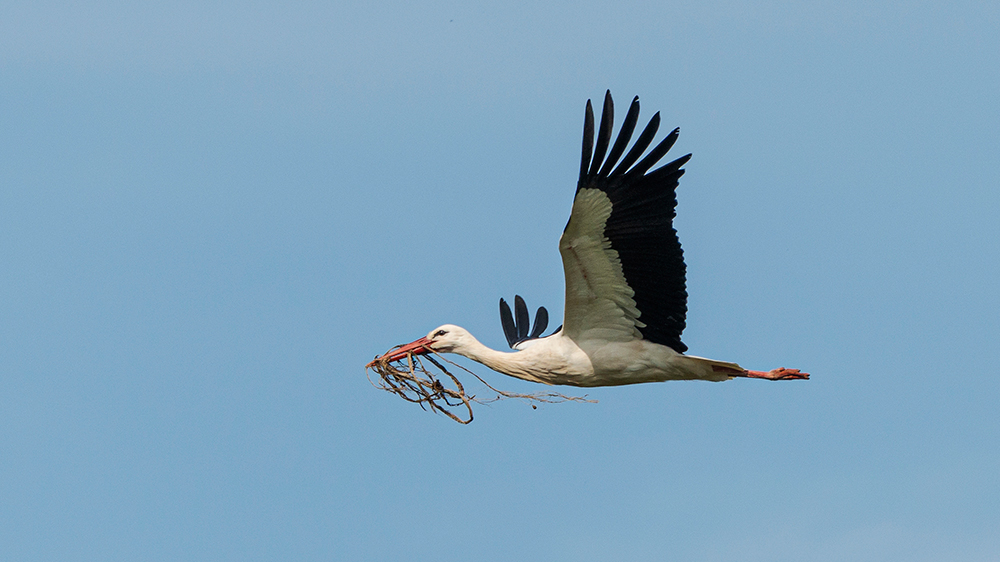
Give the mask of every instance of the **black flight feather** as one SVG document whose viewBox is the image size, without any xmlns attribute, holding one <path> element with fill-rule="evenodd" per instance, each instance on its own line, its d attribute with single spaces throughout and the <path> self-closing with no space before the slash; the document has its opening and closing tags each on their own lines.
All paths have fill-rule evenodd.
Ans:
<svg viewBox="0 0 1000 562">
<path fill-rule="evenodd" d="M 644 174 L 664 156 L 673 145 L 678 138 L 680 129 L 676 128 L 666 137 L 644 158 L 627 172 L 628 175 L 640 176 Z"/>
<path fill-rule="evenodd" d="M 529 339 L 539 338 L 546 328 L 548 323 L 548 315 L 547 310 L 543 307 L 539 307 L 537 311 L 533 328 L 529 337 Z"/>
<path fill-rule="evenodd" d="M 530 321 L 528 311 L 525 303 L 522 297 L 515 295 L 514 306 L 515 323 L 517 328 L 518 342 L 523 341 L 528 337 Z"/>
<path fill-rule="evenodd" d="M 592 105 L 589 99 L 586 106 L 584 133 L 582 148 L 581 168 L 580 173 L 581 177 L 588 174 L 592 154 L 594 131 L 594 119 Z"/>
<path fill-rule="evenodd" d="M 510 307 L 502 297 L 499 304 L 502 327 L 509 346 L 512 348 L 518 343 L 517 333 Z"/>
<path fill-rule="evenodd" d="M 684 174 L 684 170 L 679 169 L 692 158 L 690 153 L 677 159 L 649 173 L 646 177 L 651 181 L 665 181 L 668 176 L 675 174 L 677 179 Z"/>
<path fill-rule="evenodd" d="M 607 150 L 609 143 L 613 126 L 613 102 L 609 89 L 606 94 L 598 136 L 592 163 L 588 174 L 593 175 L 598 172 L 598 168 L 603 160 Z"/>
<path fill-rule="evenodd" d="M 649 145 L 657 132 L 660 120 L 659 113 L 656 113 L 647 125 L 625 157 L 609 177 L 614 178 L 624 174 L 635 161 L 639 158 Z"/>
<path fill-rule="evenodd" d="M 598 175 L 606 178 L 624 151 L 637 123 L 639 111 L 639 105 L 638 96 L 635 96 L 631 104 L 618 137 L 606 161 L 602 167 Z M 608 136 L 610 137 L 612 131 L 608 130 Z"/>
</svg>

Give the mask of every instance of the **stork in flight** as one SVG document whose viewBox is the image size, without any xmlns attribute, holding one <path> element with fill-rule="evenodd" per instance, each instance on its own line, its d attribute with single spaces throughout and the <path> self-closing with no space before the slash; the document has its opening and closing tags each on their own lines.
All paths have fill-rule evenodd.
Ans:
<svg viewBox="0 0 1000 562">
<path fill-rule="evenodd" d="M 810 375 L 795 369 L 747 370 L 737 364 L 686 355 L 687 347 L 681 340 L 687 308 L 683 254 L 672 220 L 675 215 L 676 188 L 690 153 L 650 172 L 676 141 L 680 129 L 675 129 L 640 160 L 658 130 L 660 115 L 655 114 L 628 152 L 624 153 L 638 121 L 639 97 L 634 98 L 612 147 L 613 99 L 607 91 L 595 146 L 594 116 L 591 101 L 587 101 L 580 175 L 571 214 L 559 242 L 566 287 L 564 325 L 553 334 L 541 338 L 549 314 L 540 307 L 533 331 L 528 332 L 529 315 L 523 299 L 515 297 L 516 321 L 504 299 L 499 302 L 504 332 L 514 352 L 502 352 L 487 348 L 462 327 L 448 324 L 434 329 L 428 335 L 387 354 L 390 361 L 434 351 L 459 354 L 501 373 L 533 382 L 588 387 L 618 385 L 673 380 L 723 381 L 736 377 L 776 380 L 808 379 Z"/>
</svg>

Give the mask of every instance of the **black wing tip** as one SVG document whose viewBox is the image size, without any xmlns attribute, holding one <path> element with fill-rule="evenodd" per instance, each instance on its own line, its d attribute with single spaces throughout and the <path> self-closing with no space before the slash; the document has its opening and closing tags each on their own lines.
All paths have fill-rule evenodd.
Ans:
<svg viewBox="0 0 1000 562">
<path fill-rule="evenodd" d="M 499 304 L 502 327 L 509 346 L 512 348 L 517 344 L 517 332 L 513 316 L 510 307 L 505 300 L 501 297 Z"/>
<path fill-rule="evenodd" d="M 518 341 L 522 341 L 527 338 L 529 331 L 529 315 L 525 301 L 520 295 L 515 295 L 514 304 L 514 315 Z"/>
<path fill-rule="evenodd" d="M 525 341 L 539 338 L 548 325 L 548 311 L 543 307 L 539 307 L 536 313 L 534 325 L 529 334 L 530 318 L 525 301 L 520 295 L 515 295 L 513 314 L 506 300 L 501 297 L 499 303 L 502 327 L 509 346 L 514 350 L 516 345 Z"/>
<path fill-rule="evenodd" d="M 582 147 L 580 171 L 580 182 L 584 181 L 588 174 L 593 154 L 594 144 L 594 117 L 592 104 L 589 98 L 586 105 L 584 129 Z"/>
<path fill-rule="evenodd" d="M 650 146 L 661 121 L 661 112 L 657 111 L 651 118 L 621 163 L 617 162 L 631 139 L 638 116 L 639 96 L 635 95 L 632 100 L 629 111 L 610 152 L 605 160 L 605 153 L 613 132 L 613 100 L 610 88 L 606 90 L 600 130 L 595 128 L 592 100 L 587 99 L 584 135 L 584 145 L 578 189 L 588 181 L 596 178 L 609 179 L 626 176 L 631 180 L 644 175 L 660 160 L 670 148 L 680 133 L 680 127 L 676 127 L 640 161 L 640 159 Z M 691 158 L 689 153 L 684 161 Z M 637 160 L 641 165 L 636 165 Z"/>
<path fill-rule="evenodd" d="M 614 105 L 609 89 L 606 95 L 604 101 L 600 123 L 596 132 L 596 141 L 591 158 L 590 166 L 587 172 L 587 176 L 591 177 L 598 174 L 599 168 L 605 158 L 613 132 L 614 122 Z"/>
<path fill-rule="evenodd" d="M 529 339 L 538 339 L 544 331 L 548 324 L 548 315 L 547 310 L 543 307 L 539 307 L 537 311 L 533 328 L 529 336 Z"/>
</svg>

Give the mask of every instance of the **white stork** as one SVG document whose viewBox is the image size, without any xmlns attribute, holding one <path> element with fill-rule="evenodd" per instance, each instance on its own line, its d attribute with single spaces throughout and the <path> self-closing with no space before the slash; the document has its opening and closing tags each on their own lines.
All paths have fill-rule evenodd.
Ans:
<svg viewBox="0 0 1000 562">
<path fill-rule="evenodd" d="M 617 138 L 608 153 L 613 127 L 613 100 L 608 90 L 595 146 L 592 102 L 587 101 L 580 175 L 570 218 L 558 243 L 564 267 L 566 291 L 564 325 L 551 335 L 539 338 L 547 323 L 547 311 L 539 309 L 533 331 L 528 333 L 528 312 L 521 297 L 515 297 L 516 323 L 506 302 L 500 301 L 502 325 L 513 352 L 502 352 L 487 348 L 462 327 L 448 324 L 434 329 L 428 335 L 389 353 L 389 361 L 436 351 L 459 354 L 501 373 L 533 382 L 589 387 L 676 380 L 724 381 L 738 376 L 774 380 L 809 379 L 808 373 L 782 368 L 765 372 L 747 370 L 738 365 L 684 354 L 688 347 L 680 339 L 687 309 L 683 253 L 672 222 L 676 204 L 675 191 L 690 153 L 648 173 L 679 137 L 678 127 L 640 160 L 656 133 L 660 118 L 657 112 L 619 164 L 638 121 L 639 99 L 634 97 Z"/>
</svg>

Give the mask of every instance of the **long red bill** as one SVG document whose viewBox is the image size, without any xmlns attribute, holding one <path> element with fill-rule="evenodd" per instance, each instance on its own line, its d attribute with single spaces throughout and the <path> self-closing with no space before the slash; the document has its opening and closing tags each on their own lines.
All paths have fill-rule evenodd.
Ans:
<svg viewBox="0 0 1000 562">
<path fill-rule="evenodd" d="M 370 367 L 375 363 L 379 361 L 384 361 L 393 362 L 402 359 L 411 354 L 416 355 L 427 354 L 431 352 L 430 348 L 428 347 L 431 342 L 428 338 L 422 337 L 414 342 L 401 346 L 377 358 L 369 363 L 366 368 Z"/>
</svg>

